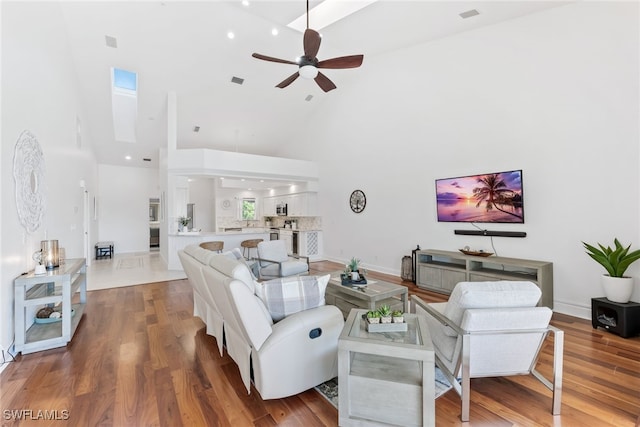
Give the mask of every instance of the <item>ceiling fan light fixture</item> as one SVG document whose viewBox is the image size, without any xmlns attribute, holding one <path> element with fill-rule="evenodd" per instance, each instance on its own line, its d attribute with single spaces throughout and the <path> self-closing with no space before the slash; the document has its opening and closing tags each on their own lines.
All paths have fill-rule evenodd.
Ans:
<svg viewBox="0 0 640 427">
<path fill-rule="evenodd" d="M 308 79 L 314 79 L 318 74 L 318 70 L 315 66 L 311 65 L 305 65 L 301 67 L 300 66 L 299 73 L 301 77 Z"/>
</svg>

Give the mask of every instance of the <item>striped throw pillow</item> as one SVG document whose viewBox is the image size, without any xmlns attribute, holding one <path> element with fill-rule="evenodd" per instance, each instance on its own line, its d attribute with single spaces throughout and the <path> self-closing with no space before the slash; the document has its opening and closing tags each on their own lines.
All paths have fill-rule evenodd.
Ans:
<svg viewBox="0 0 640 427">
<path fill-rule="evenodd" d="M 263 302 L 270 314 L 274 322 L 276 322 L 292 314 L 305 310 L 317 307 L 325 304 L 325 293 L 326 287 L 331 275 L 325 275 L 323 276 L 293 276 L 275 279 L 263 282 L 255 282 L 255 290 L 256 294 Z"/>
</svg>

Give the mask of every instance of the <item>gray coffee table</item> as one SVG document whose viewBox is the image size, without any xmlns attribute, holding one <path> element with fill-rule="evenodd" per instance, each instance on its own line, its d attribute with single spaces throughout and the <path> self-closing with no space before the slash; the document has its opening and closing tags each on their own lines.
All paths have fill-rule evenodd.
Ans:
<svg viewBox="0 0 640 427">
<path fill-rule="evenodd" d="M 343 315 L 346 319 L 352 308 L 360 308 L 368 310 L 374 310 L 382 305 L 386 304 L 395 310 L 400 310 L 404 312 L 409 312 L 408 295 L 408 287 L 399 285 L 376 279 L 367 279 L 368 283 L 365 287 L 342 286 L 339 272 L 333 272 L 326 289 L 325 296 L 326 304 L 337 306 L 343 313 Z"/>
<path fill-rule="evenodd" d="M 434 368 L 434 351 L 424 315 L 404 314 L 408 328 L 407 332 L 368 333 L 366 327 L 365 310 L 353 309 L 349 314 L 338 342 L 339 426 L 381 425 L 428 426 L 435 426 Z"/>
</svg>

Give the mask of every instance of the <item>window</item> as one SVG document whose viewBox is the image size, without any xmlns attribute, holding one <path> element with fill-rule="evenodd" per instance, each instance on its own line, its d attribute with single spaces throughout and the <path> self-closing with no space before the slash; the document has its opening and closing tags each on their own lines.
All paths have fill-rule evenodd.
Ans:
<svg viewBox="0 0 640 427">
<path fill-rule="evenodd" d="M 241 213 L 241 220 L 256 220 L 256 202 L 255 198 L 242 198 Z"/>
</svg>

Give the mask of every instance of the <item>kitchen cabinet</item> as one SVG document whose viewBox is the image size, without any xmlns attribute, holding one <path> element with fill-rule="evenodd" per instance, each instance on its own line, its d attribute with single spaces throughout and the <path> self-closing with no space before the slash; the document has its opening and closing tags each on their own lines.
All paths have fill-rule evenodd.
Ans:
<svg viewBox="0 0 640 427">
<path fill-rule="evenodd" d="M 276 216 L 276 201 L 274 197 L 265 197 L 264 199 L 263 197 L 262 208 L 262 216 Z"/>
<path fill-rule="evenodd" d="M 319 261 L 323 259 L 323 249 L 322 232 L 317 230 L 313 231 L 299 231 L 299 238 L 298 247 L 299 255 L 309 257 L 309 261 Z"/>
<path fill-rule="evenodd" d="M 288 216 L 317 216 L 317 193 L 308 192 L 290 195 L 290 200 L 289 211 Z"/>
<path fill-rule="evenodd" d="M 310 216 L 318 216 L 318 210 L 317 193 L 313 192 L 303 192 L 287 195 L 263 198 L 263 216 L 276 216 L 276 206 L 279 204 L 287 204 L 287 216 L 295 217 Z"/>
<path fill-rule="evenodd" d="M 292 254 L 293 252 L 293 232 L 294 231 L 290 230 L 281 229 L 279 233 L 279 239 L 284 241 L 285 242 L 285 246 L 287 250 L 287 254 Z"/>
</svg>

